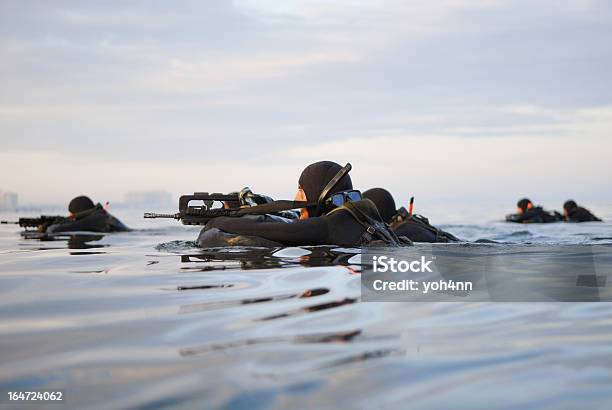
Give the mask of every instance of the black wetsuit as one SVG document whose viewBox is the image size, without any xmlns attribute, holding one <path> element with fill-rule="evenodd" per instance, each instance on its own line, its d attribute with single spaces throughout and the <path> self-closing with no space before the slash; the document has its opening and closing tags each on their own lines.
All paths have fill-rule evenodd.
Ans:
<svg viewBox="0 0 612 410">
<path fill-rule="evenodd" d="M 364 231 L 363 227 L 356 222 L 348 212 L 339 212 L 334 214 L 294 221 L 289 223 L 272 221 L 268 221 L 264 218 L 240 218 L 224 217 L 216 218 L 209 222 L 203 232 L 210 229 L 215 228 L 228 233 L 262 238 L 285 246 L 300 246 L 332 244 L 344 246 L 357 246 Z M 197 243 L 201 246 L 206 244 L 201 244 L 202 233 Z"/>
<path fill-rule="evenodd" d="M 557 222 L 562 221 L 563 218 L 562 215 L 555 211 L 545 211 L 542 207 L 539 206 L 528 209 L 520 214 L 513 214 L 506 216 L 506 222 L 525 223 L 546 223 Z"/>
<path fill-rule="evenodd" d="M 396 246 L 405 245 L 410 241 L 401 241 L 382 219 L 374 203 L 369 199 L 365 199 L 345 202 L 341 207 L 334 207 L 330 201 L 332 194 L 348 191 L 354 189 L 348 172 L 351 167 L 343 167 L 331 161 L 320 161 L 306 166 L 299 179 L 299 186 L 308 201 L 306 208 L 310 217 L 304 220 L 278 221 L 267 215 L 256 217 L 250 216 L 237 218 L 221 217 L 212 219 L 200 233 L 197 242 L 200 247 L 212 247 L 232 245 L 255 246 L 308 246 L 325 245 L 358 246 L 373 244 Z"/>
<path fill-rule="evenodd" d="M 89 210 L 79 213 L 76 219 L 71 219 L 52 224 L 46 228 L 45 232 L 50 233 L 82 231 L 97 232 L 114 232 L 127 231 L 131 230 L 115 217 L 110 214 L 99 204 L 97 206 Z"/>
<path fill-rule="evenodd" d="M 582 222 L 601 221 L 601 219 L 597 217 L 585 208 L 578 206 L 568 211 L 568 215 L 566 219 L 569 222 Z"/>
<path fill-rule="evenodd" d="M 239 218 L 221 217 L 211 220 L 201 232 L 197 244 L 202 247 L 223 246 L 219 241 L 219 233 L 231 234 L 224 245 L 239 245 L 272 246 L 276 245 L 295 246 L 333 245 L 346 246 L 359 246 L 364 245 L 364 236 L 366 228 L 361 224 L 346 210 L 340 210 L 322 216 L 288 222 L 279 222 L 268 217 L 246 217 Z M 380 219 L 374 205 L 368 200 L 364 200 L 353 203 L 369 203 L 376 215 Z"/>
<path fill-rule="evenodd" d="M 418 221 L 412 218 L 392 227 L 397 236 L 404 236 L 415 242 L 442 243 L 455 242 L 460 240 L 453 235 L 422 221 Z M 422 218 L 426 221 L 428 219 Z"/>
<path fill-rule="evenodd" d="M 395 234 L 399 237 L 405 237 L 414 242 L 426 242 L 430 243 L 441 242 L 445 243 L 448 242 L 460 241 L 454 235 L 443 231 L 431 225 L 426 217 L 419 215 L 411 214 L 403 207 L 396 209 L 395 201 L 391 193 L 383 188 L 373 188 L 363 192 L 363 197 L 372 200 L 376 206 L 382 218 L 389 223 Z"/>
<path fill-rule="evenodd" d="M 395 227 L 394 232 L 399 236 L 405 236 L 409 238 L 415 242 L 429 242 L 431 243 L 436 242 L 436 235 L 431 231 L 419 225 L 405 222 Z"/>
</svg>

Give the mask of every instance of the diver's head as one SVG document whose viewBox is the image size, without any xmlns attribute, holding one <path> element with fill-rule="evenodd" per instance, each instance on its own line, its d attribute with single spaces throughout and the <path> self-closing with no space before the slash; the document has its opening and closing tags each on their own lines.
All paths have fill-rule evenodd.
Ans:
<svg viewBox="0 0 612 410">
<path fill-rule="evenodd" d="M 576 202 L 573 200 L 569 200 L 565 202 L 563 206 L 564 210 L 564 213 L 567 214 L 572 210 L 578 207 Z"/>
<path fill-rule="evenodd" d="M 518 210 L 517 210 L 519 214 L 524 212 L 528 210 L 529 209 L 533 208 L 533 203 L 527 198 L 523 198 L 517 202 L 517 206 Z"/>
<path fill-rule="evenodd" d="M 396 206 L 394 199 L 390 192 L 382 188 L 373 188 L 363 192 L 362 197 L 371 200 L 376 206 L 384 222 L 391 223 L 392 218 L 397 213 Z"/>
<path fill-rule="evenodd" d="M 86 211 L 95 207 L 94 203 L 89 197 L 85 196 L 78 196 L 71 200 L 69 204 L 68 209 L 71 215 L 74 215 Z"/>
<path fill-rule="evenodd" d="M 306 201 L 310 204 L 316 204 L 321 194 L 326 186 L 338 173 L 343 168 L 339 164 L 329 161 L 321 161 L 309 165 L 305 168 L 300 176 L 298 190 L 295 199 L 301 201 Z M 353 189 L 351 177 L 346 173 L 329 192 L 327 195 L 339 192 Z M 321 216 L 323 211 L 314 207 L 310 207 L 302 211 L 302 218 Z"/>
</svg>

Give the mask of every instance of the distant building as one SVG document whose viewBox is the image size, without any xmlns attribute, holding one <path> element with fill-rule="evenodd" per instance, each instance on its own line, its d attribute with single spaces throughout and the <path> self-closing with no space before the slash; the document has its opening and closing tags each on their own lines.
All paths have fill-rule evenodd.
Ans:
<svg viewBox="0 0 612 410">
<path fill-rule="evenodd" d="M 172 194 L 165 191 L 131 191 L 126 193 L 124 199 L 125 205 L 132 207 L 149 207 L 153 206 L 162 207 L 170 207 L 173 205 Z"/>
<path fill-rule="evenodd" d="M 0 191 L 0 210 L 16 210 L 18 207 L 18 196 L 16 193 L 8 192 L 4 192 Z"/>
</svg>

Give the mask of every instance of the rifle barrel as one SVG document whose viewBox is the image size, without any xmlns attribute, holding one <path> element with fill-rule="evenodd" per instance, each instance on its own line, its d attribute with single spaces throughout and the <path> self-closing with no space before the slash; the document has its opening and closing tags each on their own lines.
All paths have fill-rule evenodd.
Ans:
<svg viewBox="0 0 612 410">
<path fill-rule="evenodd" d="M 0 221 L 0 224 L 19 224 L 19 222 L 13 221 Z"/>
<path fill-rule="evenodd" d="M 145 213 L 143 218 L 152 218 L 150 219 L 159 218 L 182 219 L 180 213 L 172 214 L 168 214 L 150 213 Z"/>
</svg>

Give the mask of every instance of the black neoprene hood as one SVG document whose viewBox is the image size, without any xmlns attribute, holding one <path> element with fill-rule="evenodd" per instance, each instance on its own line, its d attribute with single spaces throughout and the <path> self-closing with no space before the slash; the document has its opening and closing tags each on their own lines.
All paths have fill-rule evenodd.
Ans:
<svg viewBox="0 0 612 410">
<path fill-rule="evenodd" d="M 527 198 L 523 198 L 517 202 L 517 207 L 523 210 L 524 211 L 526 211 L 529 203 L 531 203 L 531 201 Z"/>
<path fill-rule="evenodd" d="M 331 161 L 321 161 L 308 165 L 303 171 L 299 179 L 299 184 L 305 192 L 308 203 L 315 203 L 318 199 L 321 193 L 325 187 L 342 168 L 339 164 Z M 342 191 L 353 189 L 352 181 L 348 174 L 342 178 L 330 192 L 330 194 Z M 319 215 L 310 215 L 314 217 Z"/>
<path fill-rule="evenodd" d="M 396 213 L 396 205 L 393 197 L 390 192 L 385 189 L 381 188 L 373 188 L 364 192 L 362 195 L 363 198 L 370 199 L 376 206 L 383 220 L 388 223 L 390 222 L 392 218 Z"/>
<path fill-rule="evenodd" d="M 576 202 L 572 200 L 569 200 L 564 203 L 563 208 L 568 211 L 577 208 L 577 204 Z"/>
<path fill-rule="evenodd" d="M 85 196 L 78 196 L 70 201 L 68 209 L 69 209 L 69 212 L 74 214 L 88 210 L 95 206 L 93 202 L 89 197 Z"/>
</svg>

